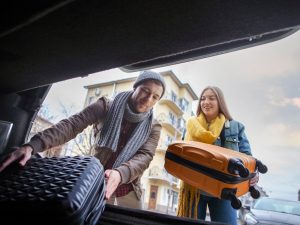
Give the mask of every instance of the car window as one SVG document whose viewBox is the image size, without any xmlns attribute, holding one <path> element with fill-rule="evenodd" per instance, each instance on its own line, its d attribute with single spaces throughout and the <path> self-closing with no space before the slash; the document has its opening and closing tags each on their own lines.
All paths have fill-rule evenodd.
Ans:
<svg viewBox="0 0 300 225">
<path fill-rule="evenodd" d="M 300 215 L 300 202 L 294 202 L 286 200 L 281 200 L 275 199 L 266 198 L 258 200 L 255 204 L 254 203 L 253 209 L 269 211 L 292 214 L 296 215 Z"/>
<path fill-rule="evenodd" d="M 175 102 L 174 109 L 163 111 L 157 116 L 162 120 L 171 119 L 171 124 L 178 131 L 176 135 L 166 133 L 161 137 L 157 151 L 158 156 L 160 151 L 165 151 L 167 145 L 173 141 L 181 139 L 187 118 L 195 114 L 197 101 L 192 97 L 198 98 L 201 90 L 208 85 L 219 86 L 224 92 L 228 106 L 233 117 L 244 124 L 246 133 L 252 149 L 252 154 L 266 164 L 269 169 L 268 173 L 260 175 L 259 187 L 262 196 L 269 196 L 292 200 L 298 200 L 300 173 L 299 163 L 300 133 L 300 45 L 300 31 L 290 36 L 275 42 L 222 55 L 177 65 L 153 69 L 158 72 L 174 74 L 168 77 L 168 86 L 165 96 Z M 46 120 L 45 124 L 41 125 L 40 130 L 52 124 L 79 111 L 84 107 L 94 102 L 101 96 L 112 98 L 119 92 L 130 89 L 134 80 L 138 73 L 126 73 L 118 69 L 91 74 L 87 77 L 74 79 L 54 84 L 47 97 L 39 114 L 39 118 Z M 152 162 L 142 178 L 143 190 L 144 209 L 170 214 L 175 214 L 178 207 L 179 180 L 166 172 L 163 167 L 163 157 Z M 78 137 L 77 143 L 72 142 L 61 148 L 60 155 L 88 154 L 73 149 L 90 148 L 86 141 L 92 131 L 88 129 L 87 133 Z M 272 210 L 300 215 L 298 206 L 290 205 L 280 205 L 275 202 L 269 203 L 261 201 L 254 206 L 259 209 Z M 246 196 L 246 201 L 252 201 L 251 196 Z M 188 94 L 182 95 L 181 90 L 185 90 Z M 130 82 L 123 85 L 120 81 L 126 81 Z M 186 116 L 177 116 L 181 113 Z"/>
</svg>

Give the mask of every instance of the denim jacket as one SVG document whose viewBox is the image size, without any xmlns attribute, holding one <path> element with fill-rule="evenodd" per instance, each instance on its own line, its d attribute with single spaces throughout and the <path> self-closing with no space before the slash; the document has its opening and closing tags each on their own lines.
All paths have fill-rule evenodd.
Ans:
<svg viewBox="0 0 300 225">
<path fill-rule="evenodd" d="M 226 120 L 224 127 L 221 134 L 213 144 L 227 148 L 244 153 L 248 155 L 251 155 L 251 150 L 249 142 L 244 131 L 245 129 L 244 125 L 237 121 L 233 120 Z"/>
</svg>

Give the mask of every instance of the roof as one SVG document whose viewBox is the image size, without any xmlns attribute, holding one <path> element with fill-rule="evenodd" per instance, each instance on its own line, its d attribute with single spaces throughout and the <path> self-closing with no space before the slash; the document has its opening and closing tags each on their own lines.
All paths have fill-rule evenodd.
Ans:
<svg viewBox="0 0 300 225">
<path fill-rule="evenodd" d="M 170 76 L 180 88 L 186 88 L 190 95 L 192 96 L 193 100 L 197 100 L 198 98 L 196 94 L 188 83 L 182 83 L 174 73 L 172 70 L 168 71 L 161 72 L 159 73 L 163 76 Z M 107 86 L 115 84 L 119 84 L 129 82 L 134 82 L 137 77 L 130 77 L 132 78 L 128 78 L 112 81 L 100 83 L 84 86 L 84 88 L 89 89 L 91 89 L 99 87 Z"/>
</svg>

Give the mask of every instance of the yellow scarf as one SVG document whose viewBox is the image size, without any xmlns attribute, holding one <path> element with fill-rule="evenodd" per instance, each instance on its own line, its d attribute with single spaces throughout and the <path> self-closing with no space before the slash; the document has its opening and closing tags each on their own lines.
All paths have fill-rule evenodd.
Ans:
<svg viewBox="0 0 300 225">
<path fill-rule="evenodd" d="M 198 117 L 194 117 L 190 118 L 187 122 L 187 131 L 185 137 L 185 141 L 198 141 L 210 144 L 214 143 L 219 136 L 223 128 L 224 124 L 226 120 L 225 115 L 221 114 L 209 123 L 207 123 L 205 116 L 201 113 Z M 179 205 L 177 215 L 183 217 L 192 217 L 197 218 L 198 211 L 197 209 L 201 191 L 198 189 L 188 184 L 181 181 L 181 184 L 179 198 Z M 195 204 L 193 214 L 192 211 L 192 207 L 193 201 Z"/>
</svg>

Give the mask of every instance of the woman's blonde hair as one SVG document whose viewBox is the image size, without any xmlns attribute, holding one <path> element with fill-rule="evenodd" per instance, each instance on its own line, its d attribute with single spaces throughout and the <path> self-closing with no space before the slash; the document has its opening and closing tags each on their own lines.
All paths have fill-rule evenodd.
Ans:
<svg viewBox="0 0 300 225">
<path fill-rule="evenodd" d="M 201 99 L 205 91 L 209 89 L 215 94 L 218 102 L 219 106 L 220 113 L 224 114 L 224 115 L 226 119 L 231 120 L 233 119 L 230 114 L 225 100 L 224 95 L 220 88 L 219 88 L 215 86 L 206 86 L 208 87 L 204 88 L 200 95 L 200 97 L 198 103 L 196 114 L 198 116 L 200 115 L 202 111 L 201 108 Z"/>
</svg>

